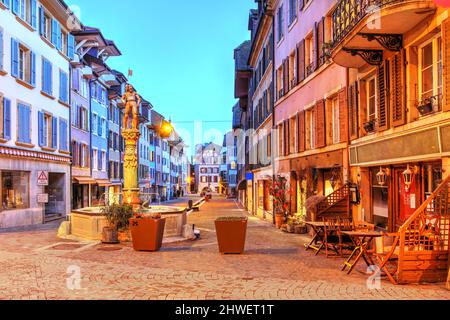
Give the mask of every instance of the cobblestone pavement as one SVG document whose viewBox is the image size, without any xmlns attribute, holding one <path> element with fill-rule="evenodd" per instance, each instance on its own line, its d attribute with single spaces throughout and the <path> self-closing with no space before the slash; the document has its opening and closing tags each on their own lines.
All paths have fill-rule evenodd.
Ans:
<svg viewBox="0 0 450 320">
<path fill-rule="evenodd" d="M 366 284 L 367 276 L 361 272 L 355 272 L 349 276 L 339 270 L 343 259 L 318 257 L 304 250 L 303 245 L 309 238 L 296 235 L 285 234 L 275 229 L 265 222 L 250 217 L 246 253 L 240 256 L 232 255 L 219 255 L 214 232 L 214 217 L 243 214 L 234 201 L 215 197 L 212 202 L 206 203 L 198 213 L 191 214 L 187 220 L 202 231 L 202 239 L 195 242 L 182 242 L 164 246 L 162 251 L 157 253 L 134 252 L 129 244 L 110 246 L 94 243 L 83 243 L 55 238 L 56 230 L 45 228 L 28 232 L 12 232 L 0 234 L 0 299 L 178 299 L 182 300 L 211 299 L 383 299 L 450 299 L 450 292 L 442 285 L 422 285 L 394 286 L 383 280 L 379 290 L 369 290 Z M 82 279 L 77 281 L 78 271 Z"/>
</svg>

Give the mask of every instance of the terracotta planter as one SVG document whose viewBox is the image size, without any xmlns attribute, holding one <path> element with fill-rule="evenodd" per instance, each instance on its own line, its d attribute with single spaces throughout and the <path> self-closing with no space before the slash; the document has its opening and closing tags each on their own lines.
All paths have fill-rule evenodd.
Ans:
<svg viewBox="0 0 450 320">
<path fill-rule="evenodd" d="M 276 226 L 278 229 L 282 229 L 281 228 L 284 223 L 284 219 L 285 219 L 284 215 L 280 215 L 278 213 L 275 217 Z"/>
<path fill-rule="evenodd" d="M 111 227 L 104 227 L 102 231 L 102 243 L 107 244 L 116 244 L 120 243 L 118 237 L 118 233 L 116 229 Z"/>
<path fill-rule="evenodd" d="M 216 231 L 219 248 L 220 253 L 225 254 L 242 254 L 244 251 L 246 239 L 246 235 L 248 220 L 247 218 L 221 218 L 215 221 Z"/>
<path fill-rule="evenodd" d="M 130 222 L 130 229 L 132 237 L 133 247 L 135 251 L 157 251 L 161 248 L 163 239 L 165 224 L 165 219 L 139 218 L 133 218 L 129 220 Z"/>
</svg>

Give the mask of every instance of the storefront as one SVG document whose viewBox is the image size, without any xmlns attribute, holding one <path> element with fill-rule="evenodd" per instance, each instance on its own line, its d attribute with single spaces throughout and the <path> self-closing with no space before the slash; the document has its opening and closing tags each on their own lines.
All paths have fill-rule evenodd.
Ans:
<svg viewBox="0 0 450 320">
<path fill-rule="evenodd" d="M 253 209 L 254 215 L 258 216 L 259 218 L 271 221 L 273 220 L 272 199 L 270 193 L 270 189 L 273 172 L 272 171 L 272 167 L 266 167 L 264 168 L 253 172 L 253 182 L 254 186 L 253 203 Z"/>
<path fill-rule="evenodd" d="M 0 147 L 0 154 L 1 167 L 0 172 L 0 193 L 1 197 L 0 220 L 0 228 L 8 228 L 41 224 L 52 219 L 66 216 L 70 211 L 70 193 L 65 191 L 70 189 L 70 158 L 62 156 L 54 156 L 31 151 L 23 151 L 5 147 Z"/>
</svg>

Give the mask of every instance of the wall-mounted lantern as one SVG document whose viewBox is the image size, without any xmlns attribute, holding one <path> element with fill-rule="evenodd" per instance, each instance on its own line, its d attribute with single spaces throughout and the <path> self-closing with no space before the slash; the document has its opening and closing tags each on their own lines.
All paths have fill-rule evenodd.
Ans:
<svg viewBox="0 0 450 320">
<path fill-rule="evenodd" d="M 380 167 L 380 171 L 379 171 L 376 176 L 377 181 L 380 186 L 385 186 L 387 182 L 387 178 L 388 178 L 390 174 L 390 170 L 388 169 L 383 169 L 384 168 Z"/>
<path fill-rule="evenodd" d="M 404 182 L 406 189 L 406 191 L 410 191 L 409 190 L 415 177 L 418 172 L 418 168 L 419 167 L 415 166 L 412 171 L 409 164 L 408 163 L 407 168 L 403 173 L 403 176 Z"/>
</svg>

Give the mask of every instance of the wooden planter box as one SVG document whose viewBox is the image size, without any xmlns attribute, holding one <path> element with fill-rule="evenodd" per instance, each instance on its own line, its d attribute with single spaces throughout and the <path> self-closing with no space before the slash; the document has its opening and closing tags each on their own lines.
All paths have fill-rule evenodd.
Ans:
<svg viewBox="0 0 450 320">
<path fill-rule="evenodd" d="M 215 221 L 216 231 L 220 253 L 225 254 L 242 254 L 244 251 L 246 239 L 246 235 L 248 220 L 247 218 L 220 218 Z"/>
<path fill-rule="evenodd" d="M 132 237 L 133 247 L 135 251 L 159 251 L 162 245 L 166 219 L 138 218 L 133 218 L 128 221 L 130 221 L 130 229 Z"/>
<path fill-rule="evenodd" d="M 423 116 L 433 113 L 433 106 L 431 102 L 429 103 L 428 103 L 421 105 L 417 107 L 418 110 L 422 117 Z"/>
</svg>

